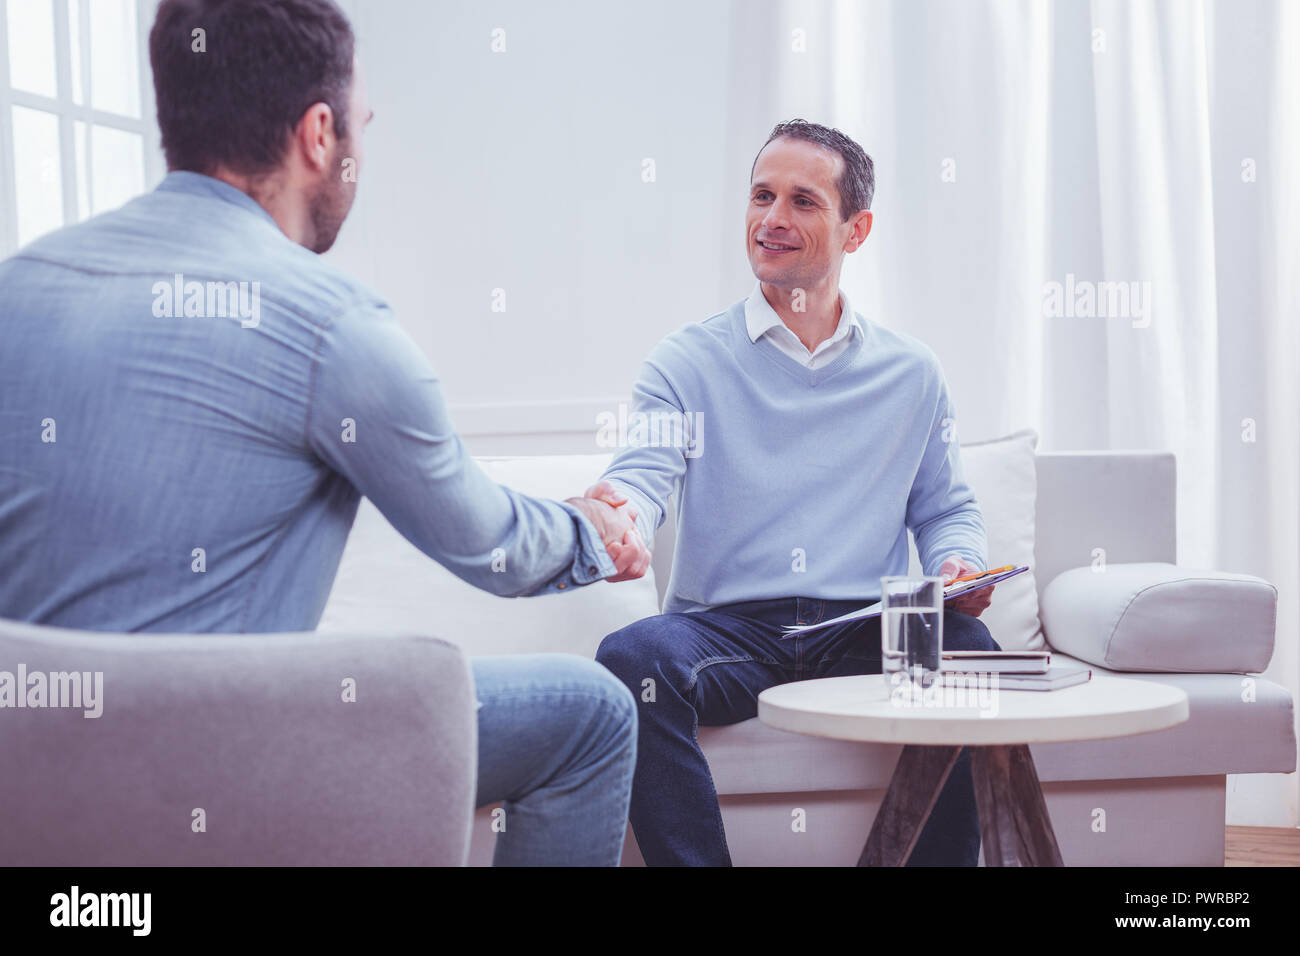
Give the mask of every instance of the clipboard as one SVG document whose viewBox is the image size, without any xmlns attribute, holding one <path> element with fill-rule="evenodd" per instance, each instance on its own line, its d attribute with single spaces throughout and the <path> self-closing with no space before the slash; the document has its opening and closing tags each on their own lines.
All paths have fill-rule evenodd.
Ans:
<svg viewBox="0 0 1300 956">
<path fill-rule="evenodd" d="M 878 602 L 829 620 L 809 625 L 788 625 L 784 627 L 781 639 L 848 622 L 879 617 L 883 611 L 882 602 Z M 1012 569 L 972 580 L 950 584 L 944 588 L 944 601 L 994 585 L 1002 581 L 1029 570 L 1029 566 L 1019 566 Z"/>
</svg>

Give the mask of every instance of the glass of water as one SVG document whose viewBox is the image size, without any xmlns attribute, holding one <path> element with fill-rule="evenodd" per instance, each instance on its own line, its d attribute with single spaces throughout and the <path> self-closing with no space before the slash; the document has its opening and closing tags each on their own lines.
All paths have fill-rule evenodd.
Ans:
<svg viewBox="0 0 1300 956">
<path fill-rule="evenodd" d="M 902 673 L 923 687 L 928 687 L 938 679 L 941 666 L 943 613 L 943 579 L 937 576 L 890 576 L 882 578 L 882 670 L 888 686 L 894 686 L 894 674 Z"/>
</svg>

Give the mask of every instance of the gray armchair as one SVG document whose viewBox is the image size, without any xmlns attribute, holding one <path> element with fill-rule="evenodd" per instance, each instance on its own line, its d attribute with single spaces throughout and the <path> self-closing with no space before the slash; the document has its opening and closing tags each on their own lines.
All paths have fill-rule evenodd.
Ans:
<svg viewBox="0 0 1300 956">
<path fill-rule="evenodd" d="M 461 865 L 465 862 L 475 794 L 477 744 L 475 695 L 468 663 L 457 647 L 433 638 L 292 634 L 258 635 L 127 635 L 46 628 L 0 620 L 0 858 L 0 865 Z M 102 672 L 102 690 L 95 694 L 95 672 Z"/>
</svg>

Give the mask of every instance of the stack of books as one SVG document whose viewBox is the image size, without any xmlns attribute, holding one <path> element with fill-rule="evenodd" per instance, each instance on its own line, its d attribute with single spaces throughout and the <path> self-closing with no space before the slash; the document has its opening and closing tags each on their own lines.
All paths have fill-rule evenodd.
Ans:
<svg viewBox="0 0 1300 956">
<path fill-rule="evenodd" d="M 944 683 L 948 685 L 963 684 L 969 679 L 962 675 L 979 674 L 997 674 L 998 689 L 1035 690 L 1045 691 L 1064 688 L 1090 680 L 1091 669 L 1081 665 L 1052 665 L 1048 651 L 947 651 L 942 654 L 941 668 Z"/>
</svg>

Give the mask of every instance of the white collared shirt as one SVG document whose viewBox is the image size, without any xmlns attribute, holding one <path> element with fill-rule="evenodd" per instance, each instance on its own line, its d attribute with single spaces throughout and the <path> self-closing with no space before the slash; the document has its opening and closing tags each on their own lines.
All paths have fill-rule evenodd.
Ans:
<svg viewBox="0 0 1300 956">
<path fill-rule="evenodd" d="M 847 295 L 840 289 L 841 313 L 837 327 L 831 336 L 820 343 L 811 353 L 793 331 L 787 326 L 765 298 L 759 282 L 755 286 L 745 303 L 746 328 L 751 341 L 756 342 L 765 335 L 785 354 L 811 370 L 826 366 L 850 346 L 852 335 L 861 331 L 854 317 Z"/>
</svg>

